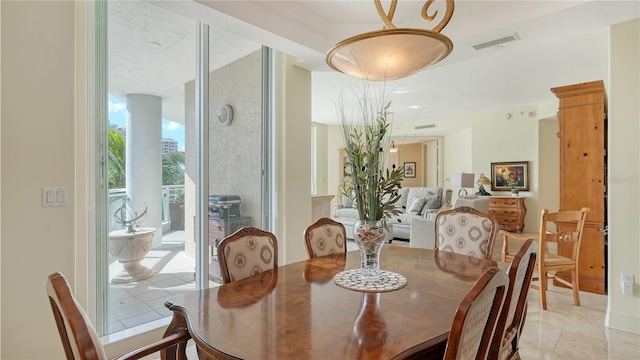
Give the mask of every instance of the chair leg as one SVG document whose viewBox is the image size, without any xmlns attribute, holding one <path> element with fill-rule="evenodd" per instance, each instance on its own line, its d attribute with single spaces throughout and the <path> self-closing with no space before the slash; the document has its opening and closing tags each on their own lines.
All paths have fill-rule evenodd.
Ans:
<svg viewBox="0 0 640 360">
<path fill-rule="evenodd" d="M 573 291 L 574 303 L 576 306 L 580 306 L 579 289 L 578 273 L 577 270 L 572 270 L 572 287 Z"/>
<path fill-rule="evenodd" d="M 540 271 L 539 274 L 540 282 L 539 286 L 540 296 L 540 305 L 543 310 L 546 310 L 547 308 L 546 294 L 548 279 L 546 271 Z"/>
</svg>

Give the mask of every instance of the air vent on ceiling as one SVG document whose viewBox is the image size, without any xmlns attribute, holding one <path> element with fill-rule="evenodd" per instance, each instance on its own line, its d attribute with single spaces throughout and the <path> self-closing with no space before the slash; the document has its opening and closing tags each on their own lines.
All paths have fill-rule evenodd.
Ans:
<svg viewBox="0 0 640 360">
<path fill-rule="evenodd" d="M 428 125 L 423 125 L 415 126 L 415 130 L 426 129 L 430 128 L 434 128 L 437 126 L 434 124 L 426 124 Z"/>
<path fill-rule="evenodd" d="M 513 34 L 508 36 L 492 40 L 478 44 L 474 45 L 473 46 L 474 49 L 479 50 L 486 48 L 495 46 L 509 42 L 517 40 L 519 40 L 519 38 L 517 34 Z"/>
</svg>

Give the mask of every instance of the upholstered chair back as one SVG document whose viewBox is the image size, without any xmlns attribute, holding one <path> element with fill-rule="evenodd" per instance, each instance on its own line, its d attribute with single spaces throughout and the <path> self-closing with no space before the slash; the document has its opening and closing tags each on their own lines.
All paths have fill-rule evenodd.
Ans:
<svg viewBox="0 0 640 360">
<path fill-rule="evenodd" d="M 506 274 L 501 271 L 496 267 L 491 267 L 480 277 L 472 289 L 468 292 L 456 311 L 445 350 L 444 360 L 488 359 L 490 345 L 494 336 L 499 317 L 504 305 L 504 300 L 509 280 Z"/>
<path fill-rule="evenodd" d="M 341 223 L 328 218 L 322 218 L 317 221 L 306 228 L 304 235 L 306 248 L 309 258 L 341 253 L 346 255 L 346 231 L 344 225 Z"/>
<path fill-rule="evenodd" d="M 488 214 L 482 213 L 470 207 L 464 206 L 450 210 L 444 211 L 438 213 L 435 223 L 435 248 L 441 251 L 445 251 L 463 254 L 468 256 L 491 259 L 494 240 L 499 225 L 496 219 Z"/>
<path fill-rule="evenodd" d="M 519 339 L 523 328 L 527 302 L 527 297 L 536 263 L 538 244 L 532 239 L 527 239 L 515 256 L 507 272 L 509 279 L 509 286 L 505 298 L 505 303 L 503 311 L 500 316 L 493 341 L 490 350 L 490 358 L 499 359 L 515 359 L 520 358 L 519 353 Z"/>
<path fill-rule="evenodd" d="M 239 280 L 277 267 L 277 255 L 278 249 L 277 240 L 274 234 L 251 226 L 247 226 L 240 229 L 222 240 L 219 244 L 217 248 L 218 257 L 223 283 L 227 283 Z"/>
</svg>

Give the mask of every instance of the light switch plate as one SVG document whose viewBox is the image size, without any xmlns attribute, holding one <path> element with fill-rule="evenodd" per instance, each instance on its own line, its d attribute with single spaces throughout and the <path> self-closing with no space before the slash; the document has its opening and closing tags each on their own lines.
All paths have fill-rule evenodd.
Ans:
<svg viewBox="0 0 640 360">
<path fill-rule="evenodd" d="M 42 191 L 42 195 L 43 207 L 54 207 L 67 206 L 68 194 L 68 187 L 43 187 Z"/>
<path fill-rule="evenodd" d="M 632 274 L 624 274 L 623 272 L 622 277 L 622 291 L 623 295 L 631 296 L 633 295 L 633 291 L 634 275 Z"/>
</svg>

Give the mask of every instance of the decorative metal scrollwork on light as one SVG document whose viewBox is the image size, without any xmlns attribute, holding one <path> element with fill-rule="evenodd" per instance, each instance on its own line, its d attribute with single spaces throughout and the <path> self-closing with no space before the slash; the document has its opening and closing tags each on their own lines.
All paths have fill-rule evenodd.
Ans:
<svg viewBox="0 0 640 360">
<path fill-rule="evenodd" d="M 446 11 L 440 22 L 430 30 L 411 28 L 398 28 L 392 23 L 398 0 L 392 0 L 388 12 L 384 11 L 380 0 L 374 0 L 377 11 L 384 25 L 382 30 L 367 32 L 346 39 L 338 43 L 327 53 L 326 62 L 332 69 L 361 78 L 375 81 L 399 79 L 410 75 L 440 61 L 450 54 L 453 48 L 453 44 L 451 40 L 439 32 L 449 23 L 454 11 L 454 0 L 446 0 Z M 429 16 L 429 7 L 436 0 L 427 0 L 421 10 L 421 17 L 424 22 L 429 23 L 437 17 L 438 11 Z"/>
</svg>

